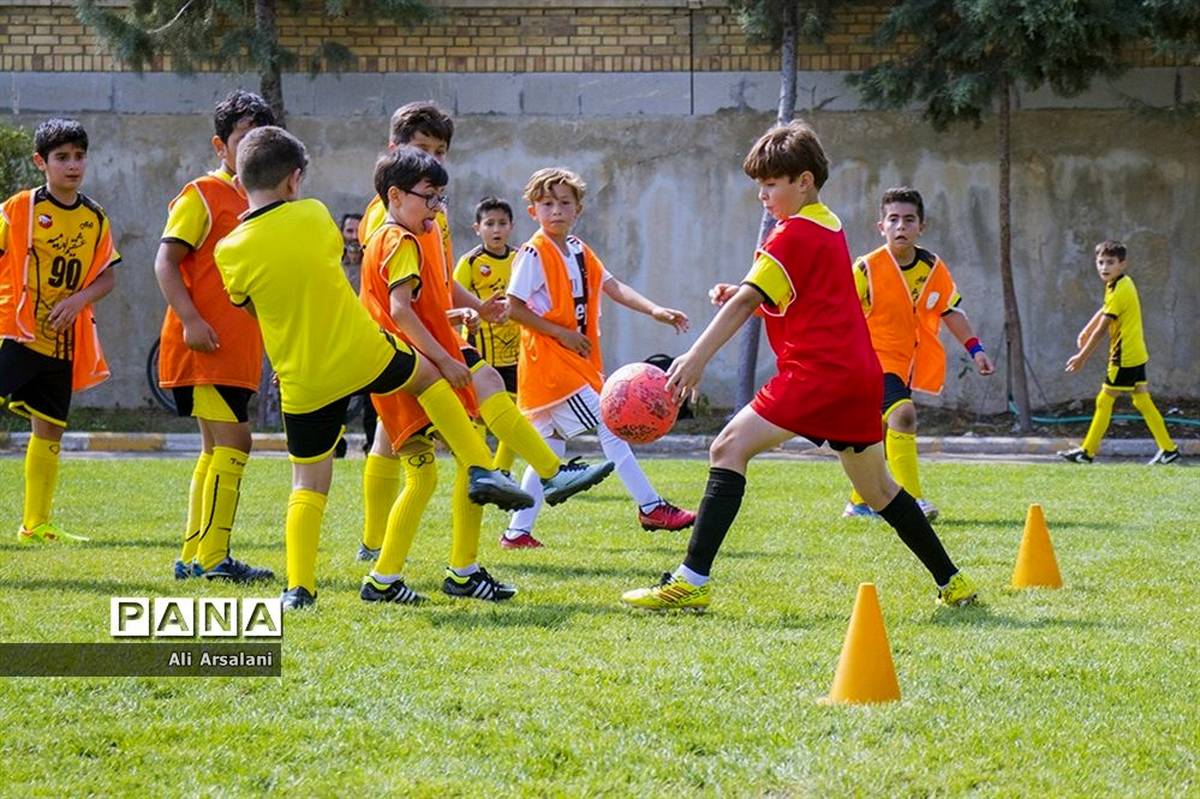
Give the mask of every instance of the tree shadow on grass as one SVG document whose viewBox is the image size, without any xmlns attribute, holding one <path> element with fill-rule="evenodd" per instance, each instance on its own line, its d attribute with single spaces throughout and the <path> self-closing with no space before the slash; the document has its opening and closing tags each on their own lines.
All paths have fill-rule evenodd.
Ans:
<svg viewBox="0 0 1200 799">
<path fill-rule="evenodd" d="M 491 608 L 475 602 L 468 608 L 464 602 L 461 610 L 457 609 L 448 612 L 445 605 L 438 606 L 428 618 L 430 626 L 455 630 L 507 628 L 512 627 L 527 627 L 545 629 L 558 629 L 567 625 L 575 614 L 598 615 L 612 615 L 626 612 L 615 605 L 603 605 L 579 603 L 564 604 L 556 603 L 513 605 Z"/>
<path fill-rule="evenodd" d="M 945 627 L 1000 627 L 1014 629 L 1049 629 L 1062 628 L 1079 630 L 1094 629 L 1119 629 L 1125 625 L 1096 620 L 1055 618 L 1023 618 L 993 612 L 986 604 L 977 604 L 964 608 L 939 607 L 927 621 L 915 624 Z"/>
<path fill-rule="evenodd" d="M 123 581 L 116 579 L 66 578 L 39 578 L 35 577 L 15 580 L 0 580 L 0 589 L 11 590 L 44 591 L 50 590 L 66 593 L 97 594 L 111 596 L 155 596 L 176 595 L 180 593 L 174 586 L 174 581 L 166 579 L 154 582 Z"/>
<path fill-rule="evenodd" d="M 568 565 L 541 563 L 522 563 L 514 562 L 506 565 L 506 571 L 510 569 L 515 572 L 538 575 L 544 575 L 562 580 L 577 579 L 584 579 L 598 577 L 608 577 L 638 579 L 643 573 L 637 569 L 625 567 L 578 565 L 576 566 Z"/>
<path fill-rule="evenodd" d="M 50 551 L 63 552 L 68 549 L 73 550 L 103 549 L 112 548 L 150 548 L 161 549 L 165 547 L 171 547 L 178 548 L 178 541 L 174 539 L 132 539 L 112 538 L 94 539 L 87 542 L 82 542 L 66 545 L 55 545 L 45 544 L 31 545 L 16 543 L 6 543 L 0 544 L 0 551 L 11 550 L 25 552 L 31 552 Z"/>
<path fill-rule="evenodd" d="M 940 518 L 935 524 L 935 528 L 982 527 L 986 528 L 1023 529 L 1024 520 L 1016 518 L 1012 519 L 977 519 L 952 517 L 950 518 Z M 1051 532 L 1059 528 L 1082 528 L 1103 529 L 1105 522 L 1101 520 L 1095 522 L 1071 520 L 1057 520 L 1048 522 L 1048 526 Z"/>
</svg>

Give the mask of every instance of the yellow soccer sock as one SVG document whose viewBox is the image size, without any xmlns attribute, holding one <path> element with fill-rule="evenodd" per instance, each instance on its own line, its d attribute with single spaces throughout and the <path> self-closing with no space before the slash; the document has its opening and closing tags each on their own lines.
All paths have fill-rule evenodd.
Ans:
<svg viewBox="0 0 1200 799">
<path fill-rule="evenodd" d="M 559 471 L 560 460 L 520 411 L 506 392 L 496 392 L 480 404 L 480 415 L 489 428 L 501 442 L 507 444 L 529 464 L 544 479 L 552 477 Z"/>
<path fill-rule="evenodd" d="M 375 551 L 381 547 L 386 533 L 389 513 L 401 489 L 401 463 L 399 459 L 385 457 L 372 452 L 367 458 L 363 473 L 364 523 L 362 537 L 363 545 Z"/>
<path fill-rule="evenodd" d="M 217 446 L 213 450 L 212 457 L 203 491 L 201 517 L 204 521 L 199 539 L 198 558 L 203 569 L 208 570 L 216 566 L 229 555 L 229 541 L 240 495 L 240 484 L 249 454 L 233 448 Z"/>
<path fill-rule="evenodd" d="M 502 441 L 498 443 L 493 464 L 494 469 L 511 473 L 516 457 L 516 452 L 507 444 Z"/>
<path fill-rule="evenodd" d="M 1092 420 L 1082 445 L 1082 449 L 1090 456 L 1095 457 L 1109 425 L 1116 398 L 1102 389 L 1095 399 L 1095 409 Z"/>
<path fill-rule="evenodd" d="M 865 504 L 865 500 L 861 495 L 856 489 L 852 487 L 850 498 L 850 502 L 856 505 L 860 505 Z"/>
<path fill-rule="evenodd" d="M 457 465 L 452 497 L 452 532 L 449 564 L 451 568 L 459 570 L 475 565 L 478 560 L 478 548 L 483 516 L 483 507 L 471 501 L 468 495 L 469 482 L 466 465 L 459 461 Z"/>
<path fill-rule="evenodd" d="M 401 456 L 404 473 L 403 489 L 391 507 L 386 523 L 386 532 L 379 557 L 372 571 L 380 575 L 402 575 L 408 555 L 422 516 L 436 488 L 437 482 L 437 469 L 433 448 Z"/>
<path fill-rule="evenodd" d="M 189 491 L 189 500 L 187 522 L 184 542 L 180 558 L 185 563 L 189 563 L 196 558 L 198 549 L 203 517 L 202 512 L 202 500 L 204 487 L 212 457 L 211 453 L 201 452 L 193 471 Z"/>
<path fill-rule="evenodd" d="M 1134 405 L 1142 416 L 1160 450 L 1171 451 L 1176 449 L 1176 445 L 1168 433 L 1163 417 L 1157 408 L 1149 392 L 1134 392 L 1132 399 Z"/>
<path fill-rule="evenodd" d="M 470 466 L 478 466 L 488 470 L 492 468 L 492 455 L 486 444 L 479 437 L 458 396 L 445 379 L 439 379 L 420 394 L 417 398 L 433 425 L 457 458 Z"/>
<path fill-rule="evenodd" d="M 315 596 L 316 592 L 315 573 L 321 525 L 327 499 L 326 495 L 307 489 L 294 489 L 290 495 L 287 510 L 285 535 L 288 589 L 302 585 Z"/>
<path fill-rule="evenodd" d="M 52 502 L 58 476 L 60 443 L 32 435 L 28 442 L 24 468 L 24 493 L 23 528 L 29 530 L 50 520 Z"/>
<path fill-rule="evenodd" d="M 919 479 L 917 442 L 915 434 L 901 432 L 888 428 L 886 435 L 886 454 L 889 467 L 896 481 L 912 496 L 919 499 L 923 496 Z"/>
</svg>

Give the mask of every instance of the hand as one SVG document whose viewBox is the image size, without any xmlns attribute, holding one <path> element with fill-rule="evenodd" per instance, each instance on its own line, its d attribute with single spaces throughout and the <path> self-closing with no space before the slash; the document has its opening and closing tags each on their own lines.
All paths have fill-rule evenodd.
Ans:
<svg viewBox="0 0 1200 799">
<path fill-rule="evenodd" d="M 488 299 L 482 302 L 478 311 L 478 315 L 485 321 L 495 324 L 505 323 L 509 316 L 509 310 L 506 296 L 499 294 L 494 294 Z"/>
<path fill-rule="evenodd" d="M 1083 353 L 1078 353 L 1071 357 L 1067 362 L 1065 372 L 1072 373 L 1078 371 L 1083 365 L 1086 359 Z"/>
<path fill-rule="evenodd" d="M 667 371 L 668 379 L 665 387 L 674 401 L 679 403 L 690 397 L 695 403 L 697 395 L 697 389 L 703 375 L 705 364 L 695 357 L 690 350 L 674 360 Z"/>
<path fill-rule="evenodd" d="M 980 375 L 985 376 L 993 374 L 995 370 L 993 363 L 986 353 L 987 352 L 980 351 L 973 356 L 976 368 Z"/>
<path fill-rule="evenodd" d="M 437 364 L 438 369 L 452 387 L 456 389 L 464 388 L 470 385 L 472 381 L 472 376 L 470 371 L 466 365 L 453 358 L 449 357 L 443 362 Z"/>
<path fill-rule="evenodd" d="M 480 328 L 481 322 L 480 314 L 473 309 L 467 308 L 459 309 L 460 321 L 467 329 L 469 333 L 474 334 L 478 332 Z"/>
<path fill-rule="evenodd" d="M 655 306 L 651 314 L 654 319 L 662 323 L 670 325 L 674 327 L 677 333 L 685 332 L 689 326 L 689 320 L 687 316 L 684 312 L 677 310 L 659 306 Z"/>
<path fill-rule="evenodd" d="M 60 333 L 73 324 L 77 316 L 87 304 L 86 299 L 79 294 L 74 294 L 59 302 L 51 311 L 48 317 L 48 321 L 53 329 Z"/>
<path fill-rule="evenodd" d="M 217 350 L 220 346 L 218 337 L 214 329 L 202 318 L 198 317 L 192 321 L 183 321 L 183 336 L 186 346 L 192 350 L 203 352 L 211 352 Z"/>
<path fill-rule="evenodd" d="M 590 355 L 591 343 L 587 337 L 577 331 L 564 328 L 556 337 L 559 342 L 569 349 L 586 358 Z"/>
<path fill-rule="evenodd" d="M 709 297 L 713 305 L 721 306 L 735 295 L 740 287 L 736 284 L 718 283 L 709 291 Z"/>
</svg>

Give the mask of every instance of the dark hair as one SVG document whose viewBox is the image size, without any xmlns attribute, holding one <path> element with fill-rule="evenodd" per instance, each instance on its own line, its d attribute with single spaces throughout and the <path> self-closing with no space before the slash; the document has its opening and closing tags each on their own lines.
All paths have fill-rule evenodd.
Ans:
<svg viewBox="0 0 1200 799">
<path fill-rule="evenodd" d="M 475 222 L 479 223 L 485 214 L 491 211 L 501 211 L 505 213 L 511 223 L 514 219 L 513 211 L 511 205 L 505 200 L 492 196 L 487 196 L 478 203 L 475 209 Z"/>
<path fill-rule="evenodd" d="M 819 190 L 827 180 L 829 171 L 827 157 L 815 132 L 804 122 L 795 120 L 784 125 L 775 126 L 757 140 L 743 161 L 743 170 L 748 177 L 757 180 L 786 177 L 792 179 L 798 178 L 805 170 L 813 175 L 815 187 Z"/>
<path fill-rule="evenodd" d="M 82 124 L 76 120 L 65 118 L 50 118 L 38 125 L 34 134 L 35 151 L 44 159 L 48 156 L 51 151 L 61 146 L 69 144 L 76 144 L 86 152 L 89 145 L 88 136 Z"/>
<path fill-rule="evenodd" d="M 226 142 L 242 119 L 250 119 L 253 127 L 258 127 L 276 124 L 275 114 L 267 103 L 260 95 L 238 89 L 233 91 L 214 108 L 214 126 L 215 134 L 222 142 Z"/>
<path fill-rule="evenodd" d="M 881 219 L 888 204 L 901 203 L 914 205 L 917 209 L 918 220 L 923 223 L 925 219 L 925 210 L 921 194 L 916 190 L 909 187 L 893 187 L 885 191 L 880 202 Z"/>
<path fill-rule="evenodd" d="M 362 214 L 358 213 L 344 213 L 339 222 L 339 228 L 343 228 L 348 220 L 353 219 L 360 221 L 363 219 Z"/>
<path fill-rule="evenodd" d="M 388 191 L 393 186 L 407 192 L 426 178 L 434 188 L 447 186 L 449 177 L 445 167 L 430 155 L 414 147 L 406 146 L 396 149 L 380 157 L 376 164 L 374 172 L 374 187 L 381 200 L 386 204 Z"/>
<path fill-rule="evenodd" d="M 1103 241 L 1096 245 L 1095 252 L 1096 257 L 1105 256 L 1112 256 L 1117 258 L 1117 260 L 1122 262 L 1126 260 L 1127 250 L 1125 245 L 1120 240 L 1110 240 Z"/>
<path fill-rule="evenodd" d="M 282 180 L 298 169 L 304 171 L 308 164 L 306 148 L 300 140 L 285 130 L 275 126 L 263 126 L 248 132 L 238 148 L 237 169 L 238 176 L 247 191 L 270 189 L 279 185 Z"/>
<path fill-rule="evenodd" d="M 400 145 L 409 143 L 415 134 L 421 133 L 432 138 L 443 140 L 449 148 L 454 132 L 454 122 L 444 111 L 431 101 L 420 101 L 406 104 L 397 109 L 392 116 L 390 126 L 390 139 L 392 144 Z"/>
</svg>

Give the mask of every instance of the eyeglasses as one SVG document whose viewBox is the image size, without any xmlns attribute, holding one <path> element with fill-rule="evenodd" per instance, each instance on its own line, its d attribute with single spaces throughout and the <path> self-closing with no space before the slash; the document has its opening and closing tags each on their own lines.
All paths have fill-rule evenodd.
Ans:
<svg viewBox="0 0 1200 799">
<path fill-rule="evenodd" d="M 445 207 L 448 203 L 448 195 L 444 194 L 439 195 L 435 193 L 427 195 L 418 193 L 407 189 L 402 189 L 404 193 L 419 197 L 425 200 L 426 207 L 432 210 L 441 207 Z"/>
</svg>

